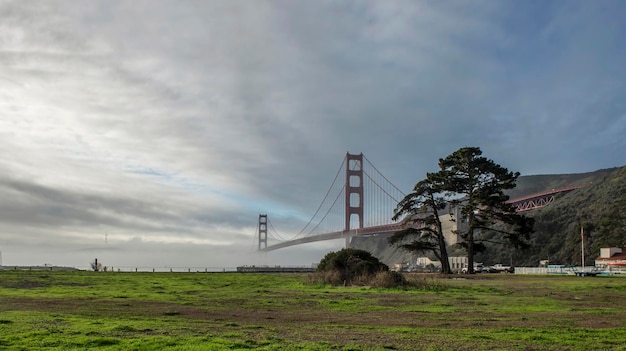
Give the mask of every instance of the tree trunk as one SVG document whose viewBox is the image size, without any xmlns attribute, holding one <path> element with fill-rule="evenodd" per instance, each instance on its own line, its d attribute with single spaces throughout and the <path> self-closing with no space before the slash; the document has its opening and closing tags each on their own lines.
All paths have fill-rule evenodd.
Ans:
<svg viewBox="0 0 626 351">
<path fill-rule="evenodd" d="M 468 240 L 468 270 L 469 274 L 473 274 L 475 273 L 474 268 L 474 245 L 473 234 L 470 234 Z"/>
<path fill-rule="evenodd" d="M 439 217 L 439 211 L 437 210 L 437 206 L 433 204 L 433 214 L 435 223 L 437 227 L 437 236 L 440 255 L 440 260 L 442 268 L 441 272 L 444 274 L 451 274 L 452 272 L 450 266 L 449 259 L 447 251 L 447 246 L 444 235 L 441 221 Z M 435 204 L 434 194 L 430 193 L 431 201 Z"/>
<path fill-rule="evenodd" d="M 474 221 L 474 215 L 470 213 L 468 221 L 467 243 L 468 265 L 468 274 L 475 274 L 474 267 L 474 240 L 473 233 L 474 229 L 473 225 Z"/>
<path fill-rule="evenodd" d="M 442 273 L 447 274 L 452 274 L 451 270 L 446 245 L 445 238 L 442 232 L 440 230 L 439 237 L 439 243 L 441 256 L 440 261 L 441 259 L 442 269 Z"/>
</svg>

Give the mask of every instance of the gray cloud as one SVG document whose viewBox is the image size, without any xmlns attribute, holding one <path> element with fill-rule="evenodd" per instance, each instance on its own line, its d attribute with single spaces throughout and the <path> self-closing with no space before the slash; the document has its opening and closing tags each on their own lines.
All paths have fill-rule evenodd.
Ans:
<svg viewBox="0 0 626 351">
<path fill-rule="evenodd" d="M 44 2 L 0 1 L 0 169 L 1 217 L 0 248 L 20 245 L 86 245 L 104 232 L 132 248 L 160 245 L 200 245 L 208 251 L 248 252 L 260 211 L 274 216 L 281 232 L 297 232 L 314 212 L 346 151 L 363 153 L 400 188 L 407 189 L 437 165 L 437 159 L 465 145 L 480 146 L 488 157 L 523 174 L 581 172 L 624 164 L 626 121 L 624 55 L 624 4 L 617 2 L 556 1 L 544 4 L 487 2 L 343 1 L 292 2 L 282 1 L 229 2 L 127 1 L 72 2 L 61 0 Z M 323 245 L 299 250 L 314 252 Z"/>
</svg>

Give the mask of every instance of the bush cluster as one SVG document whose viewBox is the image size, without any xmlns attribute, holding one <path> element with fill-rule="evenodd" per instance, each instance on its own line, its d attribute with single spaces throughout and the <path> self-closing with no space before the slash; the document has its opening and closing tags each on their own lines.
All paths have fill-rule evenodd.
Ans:
<svg viewBox="0 0 626 351">
<path fill-rule="evenodd" d="M 386 288 L 404 285 L 405 281 L 404 276 L 397 272 L 389 271 L 389 267 L 383 263 L 366 251 L 357 249 L 348 248 L 335 252 L 329 252 L 320 262 L 317 269 L 317 273 L 313 276 L 313 280 L 319 282 L 337 286 L 342 285 L 346 286 L 350 285 L 380 287 Z"/>
</svg>

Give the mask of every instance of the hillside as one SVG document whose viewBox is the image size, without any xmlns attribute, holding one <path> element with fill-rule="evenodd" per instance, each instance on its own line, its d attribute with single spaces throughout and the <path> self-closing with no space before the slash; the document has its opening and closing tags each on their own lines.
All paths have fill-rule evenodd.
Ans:
<svg viewBox="0 0 626 351">
<path fill-rule="evenodd" d="M 563 264 L 581 262 L 581 245 L 580 227 L 585 227 L 586 264 L 592 264 L 601 247 L 615 246 L 624 248 L 626 244 L 626 167 L 615 169 L 600 181 L 596 181 L 584 188 L 565 194 L 549 206 L 529 212 L 527 215 L 536 219 L 533 247 L 518 260 L 527 265 L 536 265 L 539 259 L 548 259 L 552 262 Z"/>
<path fill-rule="evenodd" d="M 588 184 L 587 186 L 560 196 L 551 205 L 525 213 L 529 216 L 535 218 L 536 222 L 531 248 L 524 252 L 516 252 L 506 247 L 491 245 L 487 251 L 476 256 L 476 260 L 487 264 L 506 263 L 521 266 L 537 266 L 540 260 L 547 259 L 554 264 L 581 263 L 580 240 L 580 225 L 585 227 L 587 265 L 592 263 L 599 252 L 599 248 L 609 246 L 626 247 L 626 167 L 605 169 L 587 173 L 570 174 L 521 176 L 518 180 L 517 187 L 508 194 L 513 198 L 522 197 L 531 194 L 578 184 Z M 390 266 L 395 262 L 413 260 L 414 255 L 389 246 L 385 236 L 364 238 L 353 238 L 352 247 L 369 251 Z M 451 249 L 453 255 L 463 253 Z"/>
</svg>

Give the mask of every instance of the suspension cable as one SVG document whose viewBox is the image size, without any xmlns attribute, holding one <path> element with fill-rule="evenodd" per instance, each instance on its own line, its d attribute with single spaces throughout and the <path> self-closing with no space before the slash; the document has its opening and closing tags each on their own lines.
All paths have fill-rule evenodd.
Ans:
<svg viewBox="0 0 626 351">
<path fill-rule="evenodd" d="M 388 196 L 392 199 L 397 202 L 400 202 L 395 197 L 388 192 L 379 184 L 366 172 L 363 172 L 376 186 Z M 401 191 L 397 190 L 403 195 L 404 197 L 404 195 Z M 394 185 L 390 183 L 392 186 Z M 395 186 L 394 187 L 395 189 Z"/>
<path fill-rule="evenodd" d="M 312 222 L 315 218 L 326 201 L 326 200 L 339 176 L 340 173 L 344 166 L 345 162 L 347 156 L 345 156 L 338 170 L 332 183 L 322 201 L 318 207 L 314 214 L 305 226 L 296 235 L 296 237 L 303 233 Z M 319 222 L 314 229 L 313 230 L 319 226 Z"/>
<path fill-rule="evenodd" d="M 364 155 L 363 157 L 372 168 L 380 175 L 396 190 L 401 194 L 404 196 L 406 196 L 400 189 L 382 174 Z"/>
<path fill-rule="evenodd" d="M 256 227 L 255 232 L 250 249 L 250 252 L 254 252 L 255 250 L 255 245 L 257 242 L 257 240 L 259 232 L 259 227 L 257 224 Z"/>
<path fill-rule="evenodd" d="M 308 235 L 314 232 L 324 220 L 328 215 L 333 208 L 337 201 L 341 196 L 342 195 L 344 190 L 345 190 L 346 185 L 344 183 L 344 185 L 342 188 L 342 189 L 335 198 L 332 204 L 329 209 L 318 223 L 307 235 Z"/>
<path fill-rule="evenodd" d="M 292 240 L 296 237 L 290 239 L 286 239 L 282 236 L 280 234 L 274 227 L 271 221 L 268 216 L 268 218 L 267 220 L 270 227 L 275 233 L 277 235 L 276 239 L 283 241 L 287 241 Z"/>
</svg>

